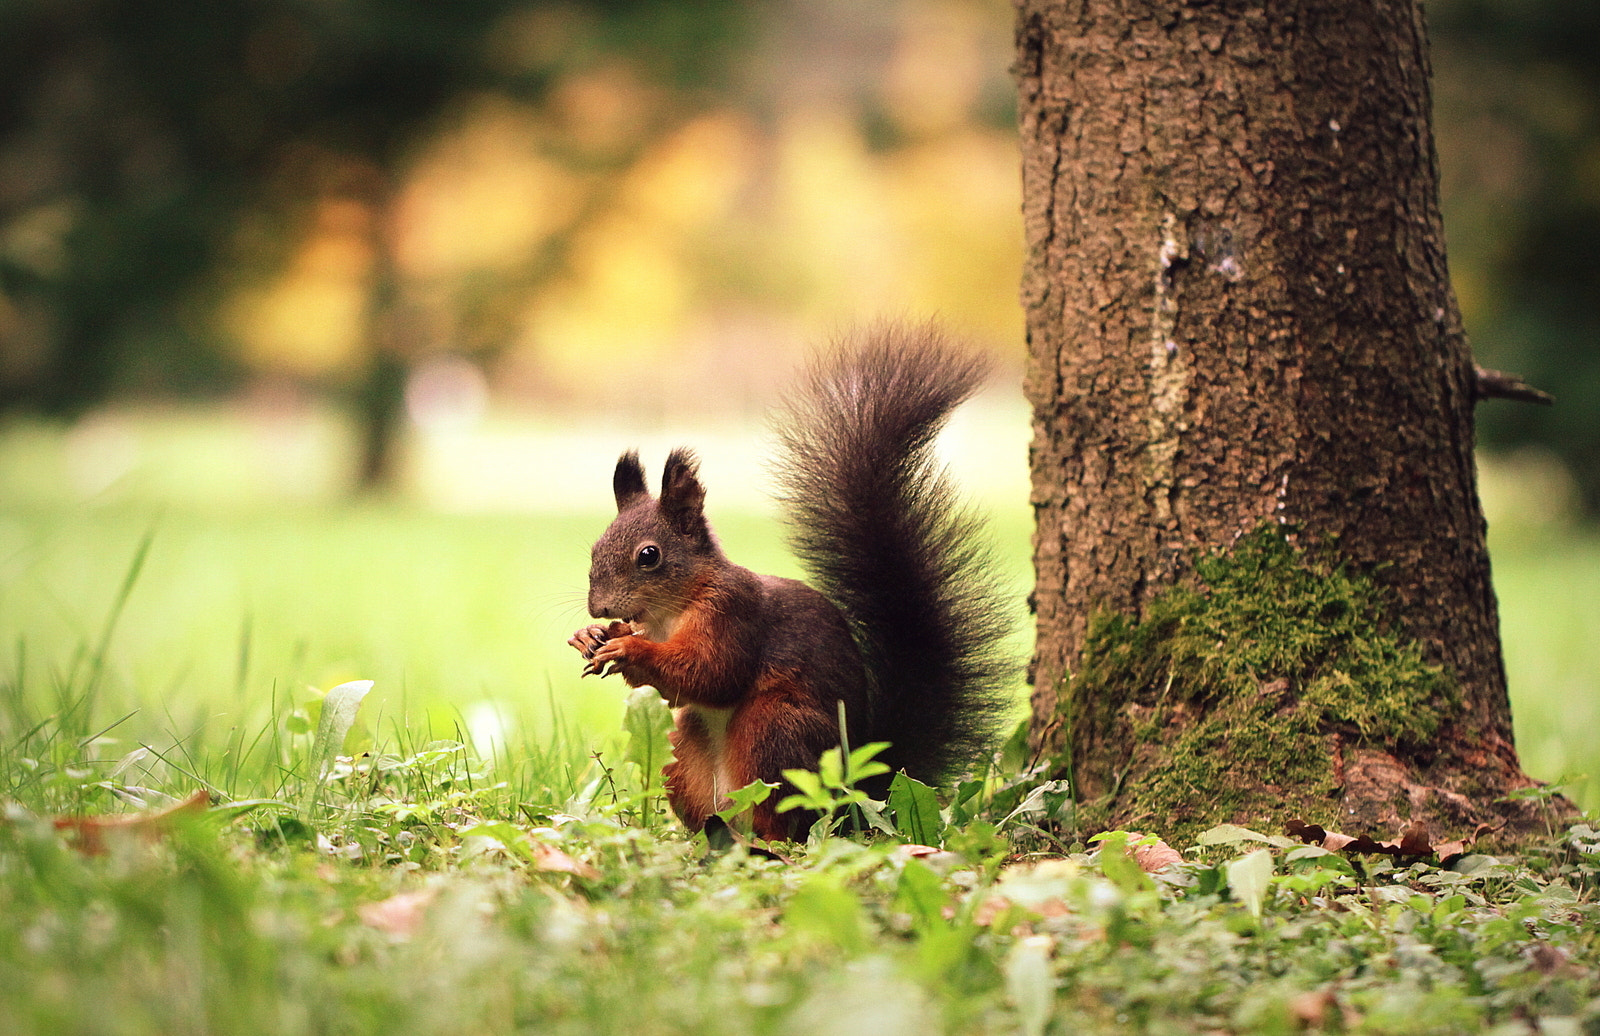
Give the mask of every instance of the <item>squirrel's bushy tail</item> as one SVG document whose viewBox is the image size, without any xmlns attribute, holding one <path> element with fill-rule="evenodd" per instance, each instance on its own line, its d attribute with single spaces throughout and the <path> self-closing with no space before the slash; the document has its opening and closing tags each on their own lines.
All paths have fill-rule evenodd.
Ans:
<svg viewBox="0 0 1600 1036">
<path fill-rule="evenodd" d="M 779 427 L 783 447 L 777 471 L 781 499 L 788 505 L 791 543 L 818 589 L 843 611 L 853 628 L 876 691 L 866 732 L 852 722 L 850 741 L 889 740 L 884 761 L 928 783 L 944 782 L 989 750 L 1006 706 L 1005 687 L 1014 673 L 1000 646 L 1007 623 L 978 516 L 961 504 L 933 453 L 934 439 L 952 410 L 978 388 L 988 370 L 983 359 L 951 346 L 935 327 L 883 327 L 866 332 L 819 361 L 789 399 Z"/>
</svg>

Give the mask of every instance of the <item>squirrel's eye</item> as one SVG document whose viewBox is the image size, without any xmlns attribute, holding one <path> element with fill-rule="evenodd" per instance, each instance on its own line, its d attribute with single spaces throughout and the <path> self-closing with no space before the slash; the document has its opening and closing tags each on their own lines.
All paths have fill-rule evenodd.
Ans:
<svg viewBox="0 0 1600 1036">
<path fill-rule="evenodd" d="M 650 570 L 656 568 L 662 560 L 660 548 L 653 544 L 647 544 L 639 548 L 636 558 L 636 565 L 643 570 Z"/>
</svg>

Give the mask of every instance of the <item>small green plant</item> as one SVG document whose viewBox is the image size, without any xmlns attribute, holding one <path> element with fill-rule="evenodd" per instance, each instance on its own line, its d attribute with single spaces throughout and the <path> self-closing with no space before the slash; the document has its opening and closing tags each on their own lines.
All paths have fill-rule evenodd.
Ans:
<svg viewBox="0 0 1600 1036">
<path fill-rule="evenodd" d="M 731 829 L 747 839 L 751 836 L 751 810 L 756 806 L 766 801 L 780 786 L 777 782 L 766 782 L 757 780 L 728 794 L 729 805 L 715 814 Z"/>
<path fill-rule="evenodd" d="M 309 762 L 314 774 L 305 791 L 301 809 L 303 820 L 320 804 L 319 799 L 324 786 L 335 771 L 337 758 L 350 729 L 354 724 L 361 702 L 373 687 L 373 680 L 359 680 L 341 684 L 329 690 L 322 703 L 319 723 Z"/>
<path fill-rule="evenodd" d="M 665 814 L 665 791 L 660 781 L 662 768 L 671 759 L 671 747 L 668 735 L 673 723 L 671 712 L 658 693 L 649 688 L 636 688 L 629 695 L 625 705 L 624 728 L 629 738 L 625 759 L 633 767 L 638 793 L 634 805 L 644 827 L 653 829 Z"/>
<path fill-rule="evenodd" d="M 858 785 L 865 780 L 889 773 L 889 766 L 874 758 L 889 745 L 883 742 L 873 742 L 848 751 L 843 747 L 829 749 L 822 754 L 816 771 L 789 768 L 782 773 L 797 791 L 783 799 L 776 806 L 779 813 L 798 809 L 821 814 L 811 831 L 811 840 L 815 842 L 835 832 L 848 819 L 857 835 L 870 827 L 891 835 L 898 834 L 884 819 L 880 803 L 874 800 Z"/>
</svg>

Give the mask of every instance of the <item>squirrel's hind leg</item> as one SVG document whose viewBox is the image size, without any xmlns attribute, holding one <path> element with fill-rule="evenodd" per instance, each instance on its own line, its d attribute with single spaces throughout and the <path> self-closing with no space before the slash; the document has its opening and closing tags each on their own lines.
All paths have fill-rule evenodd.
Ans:
<svg viewBox="0 0 1600 1036">
<path fill-rule="evenodd" d="M 779 787 L 752 811 L 752 829 L 758 837 L 768 840 L 802 840 L 818 815 L 804 811 L 777 812 L 777 804 L 797 790 L 782 776 L 785 769 L 816 770 L 821 753 L 839 744 L 837 717 L 810 695 L 796 694 L 781 677 L 762 681 L 757 692 L 737 710 L 727 730 L 725 744 L 729 771 L 740 787 L 758 779 L 778 783 Z"/>
</svg>

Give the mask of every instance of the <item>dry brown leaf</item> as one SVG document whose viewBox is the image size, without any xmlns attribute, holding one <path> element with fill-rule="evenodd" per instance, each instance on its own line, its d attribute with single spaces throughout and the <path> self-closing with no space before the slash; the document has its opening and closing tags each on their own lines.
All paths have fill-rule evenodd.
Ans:
<svg viewBox="0 0 1600 1036">
<path fill-rule="evenodd" d="M 1010 901 L 999 895 L 990 895 L 979 902 L 975 907 L 972 914 L 973 923 L 981 927 L 989 927 L 997 916 L 1011 906 Z"/>
<path fill-rule="evenodd" d="M 902 861 L 918 860 L 942 875 L 964 864 L 963 858 L 950 851 L 928 846 L 912 844 L 905 844 L 895 847 L 892 854 L 895 859 Z"/>
<path fill-rule="evenodd" d="M 1184 863 L 1181 853 L 1171 848 L 1164 840 L 1157 840 L 1154 844 L 1134 846 L 1127 851 L 1145 873 L 1157 873 L 1175 864 Z"/>
<path fill-rule="evenodd" d="M 1017 904 L 999 894 L 991 894 L 983 898 L 973 909 L 973 923 L 980 927 L 988 927 L 995 922 L 996 918 Z"/>
<path fill-rule="evenodd" d="M 1402 833 L 1399 845 L 1401 855 L 1418 856 L 1432 855 L 1435 851 L 1430 842 L 1427 824 L 1422 821 L 1412 821 Z"/>
<path fill-rule="evenodd" d="M 561 850 L 535 840 L 532 844 L 533 854 L 533 864 L 536 869 L 547 872 L 568 873 L 587 880 L 598 880 L 601 876 L 600 872 L 592 866 L 569 855 Z"/>
<path fill-rule="evenodd" d="M 408 937 L 413 934 L 421 924 L 428 907 L 437 896 L 439 887 L 435 886 L 395 894 L 382 901 L 362 904 L 357 907 L 357 915 L 362 923 L 395 936 Z"/>
<path fill-rule="evenodd" d="M 1071 907 L 1061 898 L 1051 898 L 1040 903 L 1033 909 L 1045 918 L 1050 919 L 1064 917 L 1072 913 Z"/>
<path fill-rule="evenodd" d="M 1288 1006 L 1294 1019 L 1302 1028 L 1321 1029 L 1327 1024 L 1330 1008 L 1335 1004 L 1335 989 L 1329 986 L 1320 989 L 1304 991 L 1290 999 Z"/>
<path fill-rule="evenodd" d="M 1542 975 L 1549 976 L 1557 974 L 1581 974 L 1581 969 L 1571 965 L 1569 954 L 1562 948 L 1543 941 L 1534 944 L 1528 952 L 1529 960 L 1535 970 Z"/>
<path fill-rule="evenodd" d="M 1051 897 L 1029 902 L 1019 902 L 997 892 L 979 902 L 972 913 L 974 923 L 983 927 L 991 926 L 997 917 L 1014 908 L 1034 917 L 1050 919 L 1068 916 L 1073 912 L 1071 908 L 1061 897 Z M 948 916 L 953 916 L 954 911 L 950 911 Z"/>
<path fill-rule="evenodd" d="M 1291 820 L 1286 826 L 1287 834 L 1302 841 L 1333 851 L 1413 857 L 1435 856 L 1443 863 L 1464 854 L 1482 828 L 1469 838 L 1432 844 L 1426 823 L 1418 820 L 1408 824 L 1397 841 L 1381 842 L 1367 836 L 1351 836 L 1336 832 L 1330 832 L 1319 825 L 1305 823 L 1299 820 Z"/>
<path fill-rule="evenodd" d="M 135 813 L 95 815 L 79 817 L 57 817 L 52 821 L 56 829 L 64 832 L 72 846 L 86 855 L 99 855 L 105 853 L 108 841 L 121 835 L 135 835 L 149 839 L 157 838 L 176 816 L 202 813 L 209 807 L 210 797 L 206 790 L 200 788 L 187 797 L 162 808 Z"/>
</svg>

